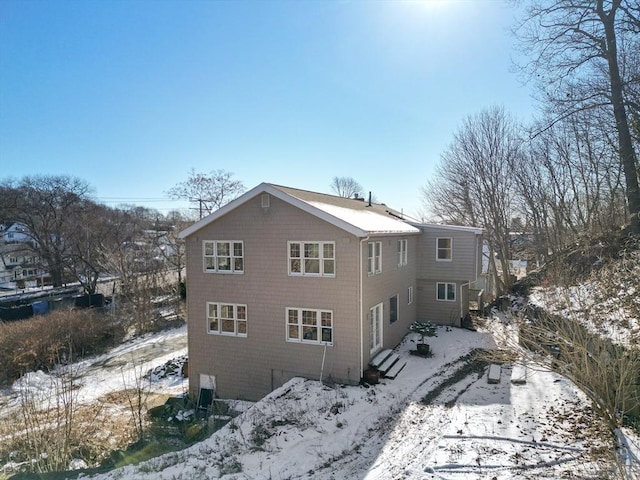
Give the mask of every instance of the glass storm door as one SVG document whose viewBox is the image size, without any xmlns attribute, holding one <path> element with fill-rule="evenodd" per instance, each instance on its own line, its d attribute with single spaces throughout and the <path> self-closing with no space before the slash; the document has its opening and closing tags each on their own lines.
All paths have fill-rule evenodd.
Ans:
<svg viewBox="0 0 640 480">
<path fill-rule="evenodd" d="M 383 304 L 381 303 L 370 309 L 370 353 L 374 353 L 382 348 L 383 308 Z"/>
</svg>

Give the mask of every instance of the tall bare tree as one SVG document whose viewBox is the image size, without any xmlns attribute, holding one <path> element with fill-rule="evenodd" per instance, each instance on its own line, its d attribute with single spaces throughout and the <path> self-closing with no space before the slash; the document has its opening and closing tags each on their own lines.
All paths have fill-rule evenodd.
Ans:
<svg viewBox="0 0 640 480">
<path fill-rule="evenodd" d="M 110 273 L 102 255 L 105 243 L 109 240 L 113 225 L 111 221 L 112 211 L 109 207 L 93 203 L 87 203 L 82 209 L 77 212 L 76 221 L 77 227 L 66 235 L 66 240 L 70 253 L 67 268 L 68 274 L 78 282 L 87 294 L 95 294 L 101 273 Z"/>
<path fill-rule="evenodd" d="M 532 0 L 529 5 L 523 20 L 515 32 L 532 61 L 521 67 L 530 79 L 535 79 L 545 103 L 551 106 L 557 120 L 563 119 L 577 112 L 607 106 L 617 135 L 616 145 L 625 180 L 626 196 L 632 232 L 640 233 L 640 195 L 637 156 L 632 135 L 630 113 L 638 120 L 637 92 L 640 86 L 640 66 L 637 53 L 640 49 L 640 6 L 636 0 L 557 0 L 552 2 Z"/>
<path fill-rule="evenodd" d="M 502 276 L 496 276 L 496 284 L 499 290 L 504 290 L 510 286 L 509 267 L 511 252 L 509 233 L 510 220 L 515 211 L 514 198 L 516 191 L 512 173 L 521 161 L 521 143 L 518 124 L 501 107 L 492 107 L 465 119 L 462 126 L 454 135 L 454 139 L 442 155 L 434 177 L 422 190 L 425 207 L 443 222 L 483 227 L 491 251 L 490 260 L 493 264 L 493 272 L 502 271 Z M 495 268 L 496 259 L 500 265 L 500 269 Z"/>
<path fill-rule="evenodd" d="M 241 181 L 233 179 L 233 174 L 222 170 L 216 170 L 209 173 L 210 174 L 197 173 L 192 169 L 187 180 L 179 183 L 166 192 L 171 198 L 188 200 L 190 202 L 197 205 L 196 209 L 199 211 L 199 218 L 209 214 L 235 198 L 244 192 L 245 188 Z"/>
<path fill-rule="evenodd" d="M 618 229 L 626 223 L 623 174 L 615 146 L 614 132 L 608 121 L 594 122 L 594 115 L 603 109 L 593 109 L 589 111 L 580 111 L 545 128 L 526 145 L 528 160 L 520 164 L 520 168 L 513 171 L 519 198 L 518 210 L 526 222 L 529 232 L 535 236 L 537 258 L 543 262 L 547 252 L 558 252 L 585 235 L 597 235 Z"/>
</svg>

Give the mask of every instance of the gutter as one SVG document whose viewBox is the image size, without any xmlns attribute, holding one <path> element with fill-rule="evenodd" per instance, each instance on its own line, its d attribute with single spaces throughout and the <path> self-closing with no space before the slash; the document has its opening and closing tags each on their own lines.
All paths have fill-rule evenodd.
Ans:
<svg viewBox="0 0 640 480">
<path fill-rule="evenodd" d="M 363 326 L 364 322 L 363 313 L 363 243 L 369 240 L 371 236 L 368 236 L 361 239 L 359 243 L 359 291 L 358 296 L 359 296 L 360 322 L 359 326 L 360 340 L 359 344 L 360 356 L 359 360 L 360 364 L 360 371 L 359 373 L 360 379 L 364 372 L 363 351 Z"/>
</svg>

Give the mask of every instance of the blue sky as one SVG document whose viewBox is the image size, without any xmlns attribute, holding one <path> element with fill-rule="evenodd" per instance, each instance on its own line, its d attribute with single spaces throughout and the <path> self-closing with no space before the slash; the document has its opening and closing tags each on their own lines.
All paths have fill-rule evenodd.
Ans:
<svg viewBox="0 0 640 480">
<path fill-rule="evenodd" d="M 508 32 L 516 13 L 501 0 L 424 0 L 420 1 L 348 0 L 282 1 L 0 0 L 0 178 L 39 174 L 70 174 L 84 179 L 95 188 L 95 199 L 111 205 L 125 201 L 162 210 L 185 207 L 184 203 L 160 201 L 170 187 L 187 178 L 190 168 L 203 173 L 221 169 L 232 172 L 249 189 L 263 181 L 328 193 L 333 176 L 353 177 L 382 202 L 415 215 L 421 207 L 420 188 L 427 183 L 440 156 L 464 118 L 496 103 L 525 121 L 535 112 L 529 86 L 522 86 L 511 69 L 514 41 Z"/>
</svg>

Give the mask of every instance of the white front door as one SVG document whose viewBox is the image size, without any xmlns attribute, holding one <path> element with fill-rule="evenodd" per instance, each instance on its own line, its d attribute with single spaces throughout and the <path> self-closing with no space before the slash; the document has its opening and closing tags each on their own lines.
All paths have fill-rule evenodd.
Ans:
<svg viewBox="0 0 640 480">
<path fill-rule="evenodd" d="M 370 317 L 370 353 L 373 354 L 382 348 L 383 314 L 383 303 L 380 303 L 370 309 L 369 319 Z"/>
</svg>

